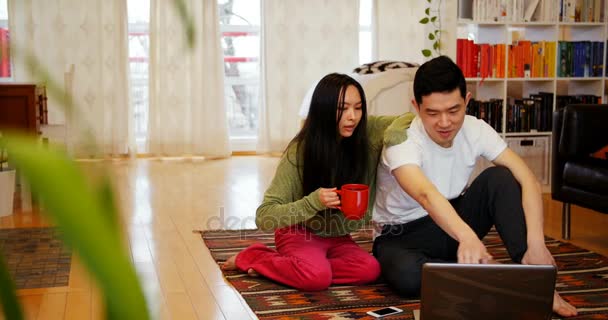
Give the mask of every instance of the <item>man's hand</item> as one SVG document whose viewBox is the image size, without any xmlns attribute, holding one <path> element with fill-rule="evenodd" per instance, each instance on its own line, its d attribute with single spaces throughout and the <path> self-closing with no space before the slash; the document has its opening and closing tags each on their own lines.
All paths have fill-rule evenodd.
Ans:
<svg viewBox="0 0 608 320">
<path fill-rule="evenodd" d="M 337 209 L 337 208 L 341 203 L 340 199 L 337 194 L 336 191 L 337 188 L 319 188 L 319 198 L 322 204 L 328 208 Z"/>
<path fill-rule="evenodd" d="M 459 243 L 458 251 L 457 253 L 458 263 L 466 263 L 473 264 L 486 263 L 491 260 L 492 260 L 492 256 L 488 252 L 486 248 L 480 240 L 476 237 L 470 237 L 472 238 L 465 239 Z"/>
</svg>

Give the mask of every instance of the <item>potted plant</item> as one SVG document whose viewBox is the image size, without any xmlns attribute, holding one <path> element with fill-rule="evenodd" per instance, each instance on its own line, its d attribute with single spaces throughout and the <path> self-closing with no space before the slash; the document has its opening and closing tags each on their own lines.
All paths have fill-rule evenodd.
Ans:
<svg viewBox="0 0 608 320">
<path fill-rule="evenodd" d="M 7 152 L 4 148 L 0 148 L 0 217 L 11 215 L 13 212 L 14 193 L 15 187 L 15 170 L 8 166 L 8 161 Z"/>
</svg>

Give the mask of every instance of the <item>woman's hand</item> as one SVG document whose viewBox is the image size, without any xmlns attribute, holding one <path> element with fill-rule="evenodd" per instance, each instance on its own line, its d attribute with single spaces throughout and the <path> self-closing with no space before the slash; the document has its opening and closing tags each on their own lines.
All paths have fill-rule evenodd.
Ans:
<svg viewBox="0 0 608 320">
<path fill-rule="evenodd" d="M 336 191 L 337 188 L 319 188 L 319 198 L 322 204 L 328 208 L 335 209 L 341 204 L 340 199 L 337 194 Z"/>
</svg>

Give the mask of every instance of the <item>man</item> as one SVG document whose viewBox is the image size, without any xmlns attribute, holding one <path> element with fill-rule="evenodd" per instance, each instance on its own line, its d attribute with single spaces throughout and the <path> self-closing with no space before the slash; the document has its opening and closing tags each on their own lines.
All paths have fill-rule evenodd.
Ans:
<svg viewBox="0 0 608 320">
<path fill-rule="evenodd" d="M 488 263 L 492 258 L 480 239 L 495 225 L 512 259 L 518 263 L 531 264 L 556 264 L 544 242 L 541 188 L 533 174 L 522 159 L 509 149 L 503 139 L 485 122 L 465 114 L 471 93 L 466 91 L 466 82 L 461 70 L 448 57 L 442 56 L 424 63 L 415 74 L 413 104 L 419 113 L 407 131 L 408 141 L 383 149 L 378 169 L 377 192 L 373 221 L 383 229 L 374 244 L 374 254 L 380 262 L 382 273 L 389 284 L 402 295 L 411 296 L 420 294 L 421 266 L 426 262 Z M 553 310 L 562 316 L 577 315 L 576 309 L 555 292 Z M 467 184 L 479 156 L 491 161 L 497 166 L 486 169 L 467 188 Z"/>
</svg>

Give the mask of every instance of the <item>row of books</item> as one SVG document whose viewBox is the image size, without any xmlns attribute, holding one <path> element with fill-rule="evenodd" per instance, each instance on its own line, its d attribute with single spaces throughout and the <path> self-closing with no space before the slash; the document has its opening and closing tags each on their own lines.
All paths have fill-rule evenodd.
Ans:
<svg viewBox="0 0 608 320">
<path fill-rule="evenodd" d="M 602 104 L 602 98 L 598 96 L 592 95 L 587 95 L 582 94 L 578 95 L 556 95 L 556 109 L 558 110 L 570 104 Z"/>
<path fill-rule="evenodd" d="M 531 94 L 526 98 L 521 98 L 507 97 L 506 122 L 506 132 L 547 132 L 552 130 L 553 101 L 554 97 L 553 93 L 547 92 L 540 92 L 536 94 Z M 503 104 L 503 99 L 491 99 L 488 101 L 482 101 L 471 99 L 466 109 L 466 113 L 476 117 L 485 121 L 498 132 L 502 132 Z M 590 95 L 556 95 L 556 108 L 559 109 L 564 107 L 569 104 L 579 103 L 592 104 L 596 104 L 601 103 L 601 97 Z"/>
<path fill-rule="evenodd" d="M 0 78 L 9 77 L 11 76 L 10 58 L 9 41 L 9 33 L 8 29 L 0 28 Z"/>
<path fill-rule="evenodd" d="M 552 130 L 552 119 L 553 93 L 540 92 L 537 94 L 530 94 L 528 98 L 520 98 L 507 97 L 506 128 L 506 132 L 543 132 Z"/>
<path fill-rule="evenodd" d="M 602 22 L 604 18 L 604 0 L 560 0 L 560 21 L 565 22 Z"/>
<path fill-rule="evenodd" d="M 559 56 L 560 62 L 560 66 L 557 73 L 559 77 L 597 77 L 603 75 L 604 42 L 579 41 L 573 42 L 560 41 L 558 45 Z"/>
<path fill-rule="evenodd" d="M 471 17 L 475 21 L 514 22 L 529 22 L 533 21 L 548 22 L 560 21 L 565 22 L 600 22 L 604 21 L 604 0 L 493 0 L 460 0 L 462 6 L 471 10 L 473 14 L 463 13 L 461 18 Z"/>
<path fill-rule="evenodd" d="M 479 101 L 474 99 L 470 99 L 466 109 L 467 114 L 478 118 L 483 120 L 491 126 L 498 132 L 502 132 L 502 117 L 503 113 L 502 111 L 503 103 L 502 99 L 492 99 L 489 101 Z"/>
<path fill-rule="evenodd" d="M 506 44 L 475 44 L 473 40 L 465 39 L 457 39 L 457 53 L 456 62 L 463 72 L 465 77 L 500 78 L 505 78 L 505 63 L 504 59 L 506 50 Z"/>
<path fill-rule="evenodd" d="M 535 78 L 540 77 L 555 77 L 556 65 L 556 42 L 550 42 L 546 41 L 534 42 L 527 40 L 521 40 L 509 46 L 508 56 L 508 77 L 512 78 L 531 77 Z"/>
<path fill-rule="evenodd" d="M 474 21 L 514 22 L 545 21 L 556 21 L 557 17 L 558 3 L 554 0 L 472 0 L 472 17 Z M 461 2 L 468 2 L 465 0 L 461 0 Z M 468 16 L 466 13 L 464 16 Z"/>
<path fill-rule="evenodd" d="M 531 94 L 528 98 L 516 99 L 508 96 L 506 122 L 506 132 L 546 132 L 552 130 L 552 116 L 553 94 L 546 92 L 540 92 L 537 94 Z M 556 107 L 558 110 L 570 104 L 580 103 L 585 104 L 596 104 L 601 103 L 601 97 L 592 95 L 556 95 Z"/>
<path fill-rule="evenodd" d="M 473 0 L 472 16 L 475 21 L 523 21 L 524 11 L 524 0 Z"/>
<path fill-rule="evenodd" d="M 471 39 L 457 39 L 457 51 L 456 62 L 467 78 L 505 78 L 505 73 L 508 78 L 528 78 L 548 77 L 552 78 L 556 76 L 561 77 L 598 77 L 604 74 L 603 61 L 605 42 L 593 41 L 561 41 L 557 42 L 545 41 L 534 42 L 527 40 L 519 40 L 507 48 L 505 44 L 475 44 Z M 508 64 L 505 71 L 505 53 L 508 53 Z"/>
</svg>

